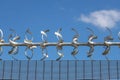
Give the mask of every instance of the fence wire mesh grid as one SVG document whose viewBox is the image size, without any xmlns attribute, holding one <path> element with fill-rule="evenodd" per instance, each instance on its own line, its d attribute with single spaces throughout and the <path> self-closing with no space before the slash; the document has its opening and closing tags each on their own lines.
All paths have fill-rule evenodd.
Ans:
<svg viewBox="0 0 120 80">
<path fill-rule="evenodd" d="M 120 61 L 118 60 L 112 60 L 108 61 L 102 60 L 91 61 L 85 60 L 78 60 L 80 61 L 74 60 L 63 60 L 59 61 L 49 60 L 44 61 L 30 60 L 31 61 L 23 60 L 19 61 L 7 60 L 9 61 L 5 60 L 7 61 L 1 61 L 0 64 L 0 79 L 3 80 L 36 80 L 88 80 L 86 79 L 95 80 L 120 80 Z"/>
</svg>

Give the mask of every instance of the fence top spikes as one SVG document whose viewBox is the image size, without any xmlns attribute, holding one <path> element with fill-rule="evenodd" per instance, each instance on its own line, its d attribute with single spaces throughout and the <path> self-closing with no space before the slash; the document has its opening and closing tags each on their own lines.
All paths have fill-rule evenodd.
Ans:
<svg viewBox="0 0 120 80">
<path fill-rule="evenodd" d="M 10 34 L 16 34 L 13 36 L 17 35 L 16 31 L 14 29 L 10 28 L 10 30 L 12 33 Z"/>
<path fill-rule="evenodd" d="M 45 34 L 51 30 L 48 29 L 46 30 L 41 30 L 41 32 L 40 33 L 45 36 L 47 37 L 47 34 Z"/>
<path fill-rule="evenodd" d="M 87 27 L 87 30 L 90 31 L 91 35 L 94 35 L 94 31 L 90 28 Z"/>
<path fill-rule="evenodd" d="M 104 41 L 112 41 L 113 40 L 112 31 L 108 28 L 106 26 L 107 31 L 108 30 L 110 34 L 104 38 Z"/>
<path fill-rule="evenodd" d="M 3 39 L 3 32 L 0 28 L 0 39 Z"/>
<path fill-rule="evenodd" d="M 26 30 L 26 33 L 32 34 L 32 33 L 29 28 Z"/>
<path fill-rule="evenodd" d="M 4 38 L 3 40 L 4 35 L 3 37 L 3 32 L 0 28 L 0 43 L 4 43 Z"/>
<path fill-rule="evenodd" d="M 88 52 L 87 53 L 87 57 L 91 57 L 94 51 L 94 46 L 90 46 L 90 48 Z"/>
<path fill-rule="evenodd" d="M 63 47 L 64 46 L 73 46 L 74 48 L 71 54 L 71 55 L 75 57 L 75 55 L 79 52 L 78 47 L 81 46 L 86 46 L 90 47 L 90 48 L 87 54 L 89 54 L 86 56 L 91 57 L 93 55 L 94 47 L 97 46 L 105 46 L 105 49 L 103 53 L 101 54 L 103 55 L 107 55 L 109 53 L 111 45 L 112 46 L 120 46 L 120 42 L 111 42 L 113 39 L 112 35 L 112 31 L 108 28 L 106 28 L 110 34 L 105 37 L 106 38 L 104 42 L 93 42 L 93 39 L 97 39 L 97 36 L 95 35 L 93 30 L 89 28 L 86 29 L 89 31 L 90 31 L 90 36 L 88 38 L 88 42 L 78 42 L 79 34 L 77 30 L 73 28 L 72 29 L 73 33 L 74 31 L 75 33 L 73 36 L 72 42 L 63 42 L 62 33 L 61 35 L 62 28 L 59 29 L 54 33 L 58 40 L 58 42 L 49 42 L 45 43 L 44 40 L 47 40 L 47 32 L 51 31 L 49 29 L 45 30 L 42 30 L 41 33 L 42 34 L 41 38 L 43 38 L 43 42 L 33 42 L 33 37 L 32 33 L 29 28 L 28 28 L 25 33 L 25 37 L 24 42 L 17 42 L 15 41 L 20 39 L 20 38 L 17 34 L 15 30 L 11 29 L 9 30 L 12 32 L 9 37 L 9 41 L 7 44 L 7 42 L 5 43 L 1 40 L 3 40 L 3 32 L 0 28 L 0 52 L 2 52 L 2 47 L 5 46 L 11 46 L 12 48 L 10 54 L 14 53 L 14 51 L 16 52 L 18 48 L 18 46 L 24 46 L 26 47 L 25 52 L 25 56 L 26 56 L 28 60 L 32 59 L 32 57 L 34 53 L 33 49 L 37 48 L 37 46 L 40 46 L 41 50 L 42 48 L 45 49 L 49 46 L 56 46 L 57 53 L 59 57 L 55 60 L 59 60 L 64 56 Z M 43 58 L 40 60 L 43 60 L 47 58 L 48 57 L 48 53 L 43 53 Z M 30 56 L 27 52 L 27 50 L 31 50 L 31 54 Z M 118 38 L 120 39 L 120 31 L 118 34 Z"/>
<path fill-rule="evenodd" d="M 20 36 L 18 36 L 15 30 L 11 29 L 9 30 L 13 32 L 10 34 L 8 39 L 10 40 L 11 37 L 13 41 L 19 40 L 20 38 Z"/>
<path fill-rule="evenodd" d="M 120 32 L 118 32 L 118 38 L 120 41 Z"/>
<path fill-rule="evenodd" d="M 75 35 L 73 37 L 73 41 L 71 42 L 76 43 L 78 43 L 79 34 L 76 29 L 72 28 L 72 31 L 76 32 L 75 33 Z M 74 43 L 74 45 L 75 45 L 75 44 Z"/>
<path fill-rule="evenodd" d="M 77 30 L 73 28 L 72 29 L 73 32 L 74 30 L 75 34 L 73 38 L 76 38 L 74 37 L 78 38 L 80 36 Z"/>
<path fill-rule="evenodd" d="M 62 36 L 60 32 L 62 31 L 62 28 L 59 28 L 61 29 L 57 29 L 59 30 L 54 33 L 59 41 L 60 42 L 64 41 L 62 40 Z"/>
<path fill-rule="evenodd" d="M 42 36 L 41 37 L 41 38 L 43 42 L 47 42 L 47 39 L 46 40 L 45 37 L 47 38 L 47 33 L 48 31 L 49 33 L 49 29 L 48 29 L 46 30 L 43 31 L 43 30 L 40 32 Z"/>
<path fill-rule="evenodd" d="M 28 28 L 25 33 L 25 40 L 27 41 L 31 41 L 32 42 L 33 41 L 33 37 L 32 33 L 29 28 Z M 28 39 L 28 35 L 32 36 L 31 37 L 31 39 Z"/>
</svg>

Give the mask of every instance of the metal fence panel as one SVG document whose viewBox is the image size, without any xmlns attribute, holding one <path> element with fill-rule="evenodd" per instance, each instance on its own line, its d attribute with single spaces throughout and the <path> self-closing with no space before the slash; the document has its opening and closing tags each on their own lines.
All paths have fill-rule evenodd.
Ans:
<svg viewBox="0 0 120 80">
<path fill-rule="evenodd" d="M 101 79 L 101 75 L 99 74 L 101 74 L 100 69 L 100 61 L 93 61 L 92 68 L 93 66 L 92 71 L 93 75 L 93 79 L 97 79 L 95 80 Z"/>
<path fill-rule="evenodd" d="M 90 79 L 101 80 L 106 79 L 104 80 L 109 80 L 113 79 L 118 80 L 120 79 L 120 61 L 118 60 L 113 60 L 108 61 L 102 60 L 103 61 L 98 60 L 94 61 L 81 60 L 79 61 L 75 60 L 75 61 L 70 60 L 56 61 L 50 60 L 52 61 L 39 61 L 35 60 L 31 61 L 23 61 L 25 60 L 17 61 L 9 61 L 5 60 L 7 61 L 1 61 L 0 64 L 0 79 L 4 79 L 27 80 L 77 80 Z"/>
<path fill-rule="evenodd" d="M 15 80 L 19 79 L 19 67 L 20 69 L 19 65 L 19 61 L 12 61 L 13 66 L 12 69 L 12 74 L 11 72 L 12 76 L 11 75 L 12 79 L 17 79 Z"/>
<path fill-rule="evenodd" d="M 13 64 L 12 66 L 12 61 L 5 61 L 4 66 L 3 70 L 4 68 L 3 77 L 5 79 L 11 79 L 12 77 L 12 68 Z"/>
<path fill-rule="evenodd" d="M 76 75 L 77 74 L 76 76 L 78 77 L 76 79 L 80 80 L 78 79 L 84 79 L 84 65 L 83 67 L 84 62 L 82 61 L 76 61 L 77 63 L 77 69 L 76 67 L 77 71 Z"/>
</svg>

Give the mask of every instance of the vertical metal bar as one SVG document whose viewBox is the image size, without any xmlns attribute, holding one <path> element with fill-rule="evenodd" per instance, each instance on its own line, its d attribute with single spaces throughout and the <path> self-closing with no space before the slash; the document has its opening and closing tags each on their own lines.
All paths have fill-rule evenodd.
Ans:
<svg viewBox="0 0 120 80">
<path fill-rule="evenodd" d="M 51 80 L 53 80 L 53 60 L 51 60 Z"/>
<path fill-rule="evenodd" d="M 45 72 L 45 61 L 43 61 L 43 80 L 44 80 Z"/>
<path fill-rule="evenodd" d="M 119 67 L 118 63 L 118 59 L 117 61 L 117 80 L 119 80 L 119 68 L 118 65 Z"/>
<path fill-rule="evenodd" d="M 29 74 L 29 59 L 27 62 L 27 79 L 25 80 L 28 80 Z"/>
<path fill-rule="evenodd" d="M 36 80 L 37 76 L 37 59 L 35 62 L 35 80 Z"/>
<path fill-rule="evenodd" d="M 77 80 L 77 61 L 75 59 L 75 80 Z"/>
<path fill-rule="evenodd" d="M 61 61 L 59 61 L 59 80 L 61 80 Z"/>
<path fill-rule="evenodd" d="M 92 80 L 93 80 L 93 60 L 91 60 L 91 72 Z"/>
<path fill-rule="evenodd" d="M 85 60 L 83 60 L 83 79 L 85 79 Z"/>
<path fill-rule="evenodd" d="M 67 60 L 67 80 L 69 80 L 69 60 Z"/>
<path fill-rule="evenodd" d="M 3 73 L 2 78 L 3 80 L 4 78 L 5 71 L 4 73 L 5 65 L 5 61 L 3 59 L 3 70 L 2 73 L 3 71 L 2 75 Z"/>
<path fill-rule="evenodd" d="M 19 61 L 19 74 L 18 79 L 20 80 L 21 68 L 21 61 Z"/>
<path fill-rule="evenodd" d="M 108 59 L 108 79 L 110 80 L 110 61 Z"/>
<path fill-rule="evenodd" d="M 13 68 L 13 59 L 11 62 L 11 72 L 10 79 L 12 79 L 12 76 L 13 72 L 12 74 Z"/>
<path fill-rule="evenodd" d="M 99 61 L 100 67 L 100 80 L 102 80 L 102 76 L 101 69 L 101 60 Z"/>
</svg>

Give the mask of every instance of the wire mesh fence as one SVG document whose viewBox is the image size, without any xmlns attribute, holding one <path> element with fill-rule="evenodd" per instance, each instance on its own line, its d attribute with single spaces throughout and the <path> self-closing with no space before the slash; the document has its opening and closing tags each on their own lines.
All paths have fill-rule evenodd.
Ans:
<svg viewBox="0 0 120 80">
<path fill-rule="evenodd" d="M 120 61 L 118 60 L 108 60 L 110 61 L 102 60 L 91 61 L 85 60 L 78 60 L 80 61 L 74 60 L 64 60 L 58 61 L 50 60 L 42 61 L 32 60 L 28 61 L 26 60 L 20 61 L 8 60 L 9 61 L 5 60 L 7 61 L 1 61 L 0 64 L 0 79 L 2 80 L 6 79 L 10 80 L 88 80 L 86 79 L 95 80 L 114 80 L 120 80 Z"/>
</svg>

